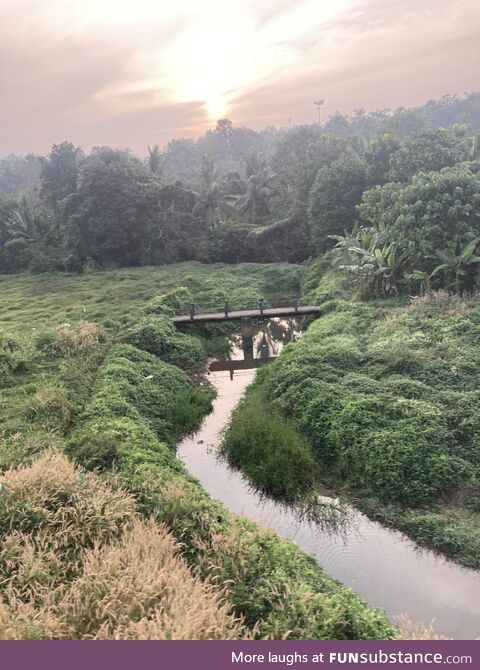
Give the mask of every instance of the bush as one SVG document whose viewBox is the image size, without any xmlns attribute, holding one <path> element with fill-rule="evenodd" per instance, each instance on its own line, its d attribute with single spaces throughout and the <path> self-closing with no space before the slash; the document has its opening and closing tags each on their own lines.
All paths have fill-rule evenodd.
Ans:
<svg viewBox="0 0 480 670">
<path fill-rule="evenodd" d="M 173 324 L 167 317 L 147 317 L 143 319 L 126 334 L 125 341 L 160 358 L 164 361 L 186 370 L 197 368 L 203 363 L 205 356 L 203 345 L 198 338 L 178 332 Z"/>
<path fill-rule="evenodd" d="M 180 286 L 171 291 L 153 298 L 148 302 L 145 308 L 145 313 L 149 315 L 153 314 L 157 315 L 164 314 L 168 316 L 172 316 L 179 312 L 187 312 L 189 306 L 193 301 L 192 295 L 187 288 Z"/>
<path fill-rule="evenodd" d="M 36 391 L 31 400 L 27 413 L 27 418 L 33 421 L 41 423 L 45 429 L 59 428 L 63 431 L 69 426 L 74 412 L 74 407 L 67 391 L 64 387 L 56 385 L 57 386 L 43 386 Z"/>
<path fill-rule="evenodd" d="M 251 483 L 262 493 L 283 501 L 292 503 L 314 491 L 318 469 L 311 455 L 308 447 L 295 430 L 279 413 L 273 411 L 268 405 L 261 389 L 255 387 L 248 390 L 246 396 L 234 410 L 223 440 L 221 451 L 232 467 L 241 468 Z"/>
<path fill-rule="evenodd" d="M 360 487 L 365 486 L 384 499 L 411 505 L 421 504 L 452 490 L 467 473 L 466 463 L 448 454 L 448 431 L 439 411 L 422 401 L 389 398 L 377 396 L 358 396 L 346 399 L 334 420 L 332 429 L 327 439 L 332 441 L 339 456 L 339 469 Z"/>
<path fill-rule="evenodd" d="M 103 329 L 98 325 L 94 323 L 85 321 L 73 325 L 68 323 L 61 324 L 53 331 L 45 331 L 38 334 L 36 338 L 36 346 L 39 351 L 46 355 L 61 356 L 66 357 L 81 356 L 90 354 L 98 349 L 101 343 L 105 342 L 105 335 Z"/>
<path fill-rule="evenodd" d="M 11 334 L 0 328 L 0 383 L 12 374 L 18 371 L 24 370 L 33 358 L 33 347 L 30 341 L 17 335 Z"/>
</svg>

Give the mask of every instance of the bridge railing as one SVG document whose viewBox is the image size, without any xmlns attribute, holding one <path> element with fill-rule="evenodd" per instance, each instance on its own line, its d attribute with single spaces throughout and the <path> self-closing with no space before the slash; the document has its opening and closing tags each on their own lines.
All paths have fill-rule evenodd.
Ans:
<svg viewBox="0 0 480 670">
<path fill-rule="evenodd" d="M 221 304 L 214 305 L 211 303 L 203 303 L 192 302 L 185 308 L 175 310 L 174 316 L 184 316 L 188 315 L 194 318 L 197 314 L 224 313 L 226 317 L 233 312 L 248 310 L 258 311 L 260 315 L 266 310 L 274 308 L 290 307 L 297 311 L 299 307 L 306 305 L 305 301 L 301 300 L 299 295 L 294 294 L 274 301 L 269 300 L 263 297 L 254 301 L 246 301 L 240 305 L 236 300 L 232 301 L 227 299 Z"/>
</svg>

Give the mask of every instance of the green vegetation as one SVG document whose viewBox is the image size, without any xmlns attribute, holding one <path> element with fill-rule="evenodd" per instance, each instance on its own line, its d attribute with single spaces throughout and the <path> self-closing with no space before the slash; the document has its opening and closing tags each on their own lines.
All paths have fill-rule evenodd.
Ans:
<svg viewBox="0 0 480 670">
<path fill-rule="evenodd" d="M 181 435 L 195 429 L 211 406 L 212 388 L 191 378 L 172 362 L 184 341 L 197 343 L 187 350 L 196 369 L 203 361 L 206 340 L 199 334 L 189 336 L 173 330 L 164 315 L 190 297 L 213 309 L 222 291 L 230 291 L 238 301 L 259 291 L 268 298 L 270 281 L 275 291 L 291 292 L 298 285 L 299 269 L 286 266 L 239 266 L 234 272 L 223 266 L 206 268 L 193 264 L 161 269 L 117 271 L 73 278 L 53 276 L 40 280 L 54 292 L 42 306 L 30 298 L 39 281 L 31 277 L 4 278 L 3 309 L 8 308 L 8 295 L 18 306 L 18 326 L 4 335 L 9 377 L 2 377 L 2 467 L 13 466 L 0 480 L 0 530 L 7 534 L 0 553 L 0 630 L 4 638 L 201 638 L 284 637 L 359 639 L 393 637 L 398 633 L 383 614 L 365 605 L 357 595 L 325 575 L 319 565 L 292 544 L 228 512 L 206 494 L 175 457 L 174 448 Z M 82 301 L 78 322 L 62 323 L 63 316 Z M 94 313 L 101 297 L 103 327 L 85 319 Z M 123 296 L 111 291 L 112 283 L 119 292 L 125 286 Z M 96 472 L 89 474 L 71 463 Z"/>
<path fill-rule="evenodd" d="M 222 119 L 199 140 L 175 139 L 164 148 L 150 147 L 143 161 L 127 151 L 101 146 L 87 154 L 69 142 L 54 145 L 47 156 L 10 156 L 0 159 L 0 273 L 33 272 L 87 272 L 102 268 L 154 265 L 194 260 L 202 262 L 299 262 L 333 247 L 331 236 L 350 232 L 356 222 L 376 225 L 377 209 L 388 208 L 380 217 L 396 216 L 390 205 L 398 207 L 397 223 L 407 240 L 412 236 L 412 249 L 422 244 L 414 233 L 424 226 L 435 239 L 438 251 L 445 249 L 450 222 L 470 228 L 460 209 L 474 218 L 478 209 L 472 201 L 472 187 L 467 176 L 458 174 L 463 161 L 473 162 L 480 157 L 480 93 L 473 93 L 463 97 L 447 96 L 416 109 L 360 111 L 350 117 L 335 114 L 323 124 L 257 131 L 234 126 L 230 120 Z M 438 218 L 447 235 L 435 230 Z M 403 216 L 404 199 L 411 210 Z M 420 201 L 426 212 L 414 208 Z M 437 174 L 436 178 L 420 176 L 425 173 Z M 459 244 L 466 231 L 459 230 Z M 412 224 L 421 218 L 421 227 Z"/>
<path fill-rule="evenodd" d="M 323 573 L 321 567 L 292 544 L 229 513 L 209 497 L 175 457 L 174 447 L 182 436 L 195 430 L 211 407 L 213 391 L 201 378 L 207 356 L 228 350 L 232 324 L 191 324 L 181 332 L 169 319 L 194 304 L 201 311 L 255 307 L 262 297 L 271 302 L 302 292 L 305 302 L 323 305 L 322 316 L 269 367 L 262 368 L 227 428 L 222 451 L 232 466 L 241 468 L 261 493 L 294 505 L 314 498 L 320 480 L 369 512 L 471 567 L 480 567 L 480 425 L 478 420 L 480 307 L 480 93 L 446 97 L 419 108 L 332 116 L 326 123 L 260 132 L 236 127 L 226 118 L 199 140 L 173 140 L 163 151 L 153 146 L 142 161 L 127 151 L 98 146 L 88 155 L 67 141 L 53 146 L 50 155 L 0 158 L 0 528 L 7 538 L 0 549 L 0 630 L 5 637 L 155 638 L 281 637 L 359 639 L 397 635 L 387 618 Z"/>
<path fill-rule="evenodd" d="M 68 453 L 86 467 L 105 469 L 115 465 L 119 483 L 134 495 L 142 512 L 165 525 L 182 546 L 182 554 L 204 579 L 212 579 L 226 590 L 226 597 L 236 615 L 242 617 L 248 627 L 256 627 L 256 636 L 316 638 L 333 637 L 342 639 L 392 636 L 396 631 L 380 613 L 365 606 L 355 594 L 326 576 L 318 565 L 291 543 L 280 539 L 272 533 L 261 530 L 252 523 L 234 517 L 207 496 L 196 481 L 189 476 L 167 443 L 178 431 L 176 396 L 177 383 L 189 388 L 189 380 L 177 369 L 131 347 L 120 346 L 113 348 L 99 372 L 97 386 L 91 402 L 86 408 L 69 440 Z M 205 391 L 191 391 L 193 403 L 206 402 Z M 141 364 L 137 372 L 127 364 L 132 360 Z M 112 405 L 102 401 L 114 397 Z M 120 406 L 122 417 L 117 414 Z"/>
<path fill-rule="evenodd" d="M 273 410 L 260 388 L 253 384 L 249 389 L 246 396 L 235 409 L 235 421 L 229 425 L 223 440 L 221 451 L 232 467 L 241 468 L 248 478 L 254 483 L 260 492 L 275 499 L 294 504 L 299 497 L 304 498 L 307 492 L 314 493 L 318 480 L 318 468 L 306 443 L 280 413 Z"/>
<path fill-rule="evenodd" d="M 226 449 L 245 424 L 253 426 L 243 438 L 244 450 L 234 443 L 237 461 L 261 490 L 278 491 L 276 485 L 264 480 L 260 466 L 264 458 L 275 459 L 277 446 L 274 440 L 265 442 L 265 448 L 273 453 L 267 456 L 247 447 L 257 434 L 255 422 L 268 407 L 257 414 L 255 397 L 270 398 L 271 408 L 294 421 L 298 435 L 291 438 L 292 443 L 305 439 L 321 468 L 322 476 L 335 489 L 340 487 L 371 514 L 406 530 L 415 538 L 447 553 L 468 566 L 479 567 L 480 534 L 479 499 L 480 455 L 475 407 L 480 399 L 477 369 L 479 365 L 480 308 L 477 298 L 460 297 L 442 292 L 414 299 L 405 307 L 383 302 L 365 304 L 339 300 L 325 302 L 322 317 L 312 324 L 299 343 L 289 345 L 277 361 L 259 372 L 256 384 L 247 391 L 246 399 L 234 413 L 225 441 Z M 296 496 L 301 494 L 302 478 L 297 476 L 297 468 L 304 460 L 303 453 L 294 465 L 285 462 L 284 469 L 291 468 L 284 481 L 297 482 Z"/>
</svg>

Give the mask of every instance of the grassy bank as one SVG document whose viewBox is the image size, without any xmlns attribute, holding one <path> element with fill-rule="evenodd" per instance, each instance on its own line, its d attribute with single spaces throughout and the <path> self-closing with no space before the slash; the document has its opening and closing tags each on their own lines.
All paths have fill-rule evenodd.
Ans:
<svg viewBox="0 0 480 670">
<path fill-rule="evenodd" d="M 288 346 L 277 361 L 259 372 L 257 382 L 247 393 L 246 399 L 234 414 L 223 448 L 238 455 L 238 461 L 261 491 L 270 487 L 251 458 L 253 450 L 235 448 L 234 436 L 245 422 L 252 427 L 248 441 L 262 440 L 256 427 L 256 396 L 268 397 L 271 408 L 296 426 L 296 443 L 305 445 L 296 465 L 287 469 L 286 479 L 299 485 L 294 495 L 300 496 L 303 483 L 295 468 L 312 453 L 324 481 L 344 492 L 371 515 L 404 529 L 414 538 L 447 554 L 467 566 L 480 568 L 480 452 L 478 412 L 480 393 L 478 370 L 479 366 L 480 306 L 477 298 L 466 299 L 439 293 L 413 300 L 406 307 L 388 303 L 356 303 L 339 299 L 325 303 L 322 317 L 312 324 L 299 343 Z M 273 441 L 266 444 L 272 453 L 267 457 L 274 461 L 277 444 Z"/>
<path fill-rule="evenodd" d="M 183 334 L 173 330 L 165 314 L 176 300 L 195 299 L 216 307 L 221 290 L 236 291 L 239 303 L 254 291 L 265 295 L 271 282 L 277 292 L 289 293 L 298 281 L 298 269 L 275 267 L 206 268 L 193 264 L 155 270 L 122 271 L 77 278 L 11 277 L 2 280 L 19 311 L 7 310 L 9 320 L 1 338 L 2 391 L 2 467 L 15 466 L 2 476 L 0 492 L 0 523 L 7 539 L 0 552 L 0 636 L 8 638 L 163 638 L 277 637 L 362 639 L 394 637 L 396 630 L 383 614 L 363 603 L 355 593 L 327 577 L 317 563 L 293 545 L 243 519 L 231 515 L 207 495 L 176 458 L 173 447 L 181 435 L 195 428 L 209 409 L 212 395 L 210 387 L 193 382 L 187 371 L 200 369 L 210 343 L 198 332 Z M 35 300 L 36 282 L 45 286 L 44 299 Z M 122 281 L 129 289 L 116 295 Z M 185 288 L 178 292 L 179 276 Z"/>
</svg>

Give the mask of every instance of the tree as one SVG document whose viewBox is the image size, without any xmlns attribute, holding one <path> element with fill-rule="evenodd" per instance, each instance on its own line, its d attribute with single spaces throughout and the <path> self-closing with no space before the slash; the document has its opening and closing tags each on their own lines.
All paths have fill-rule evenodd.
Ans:
<svg viewBox="0 0 480 670">
<path fill-rule="evenodd" d="M 367 183 L 367 166 L 352 149 L 344 153 L 335 161 L 330 166 L 321 168 L 318 173 L 308 201 L 308 220 L 310 231 L 310 238 L 316 251 L 322 253 L 331 245 L 329 235 L 338 234 L 345 230 L 350 231 L 358 219 L 357 206 L 360 202 Z"/>
<path fill-rule="evenodd" d="M 148 166 L 150 170 L 153 174 L 159 175 L 163 172 L 164 162 L 164 158 L 161 153 L 157 144 L 152 148 L 149 146 L 147 147 L 148 151 Z"/>
<path fill-rule="evenodd" d="M 374 188 L 365 192 L 360 207 L 360 213 L 363 219 L 370 222 L 377 228 L 385 228 L 386 241 L 396 243 L 398 249 L 403 252 L 408 260 L 408 268 L 428 272 L 434 269 L 437 249 L 446 249 L 452 242 L 462 248 L 480 234 L 480 168 L 480 164 L 467 162 L 435 172 L 421 173 L 415 176 L 409 184 L 389 183 L 381 187 Z"/>
<path fill-rule="evenodd" d="M 41 164 L 41 194 L 49 206 L 55 207 L 65 198 L 69 195 L 75 192 L 81 164 L 84 159 L 83 151 L 69 142 L 64 142 L 61 144 L 54 144 L 47 158 L 43 158 Z"/>
<path fill-rule="evenodd" d="M 88 257 L 100 265 L 139 265 L 147 263 L 153 240 L 160 234 L 157 201 L 160 186 L 154 176 L 139 160 L 132 157 L 128 152 L 102 147 L 94 150 L 84 163 L 80 172 L 77 191 L 67 200 L 66 209 L 68 216 L 68 243 L 72 252 L 72 265 L 82 264 Z"/>
<path fill-rule="evenodd" d="M 10 155 L 0 159 L 0 192 L 7 196 L 18 197 L 26 197 L 31 200 L 35 199 L 40 187 L 40 181 L 41 161 L 40 157 L 33 154 L 28 154 L 25 156 Z"/>
<path fill-rule="evenodd" d="M 405 142 L 391 157 L 390 162 L 389 181 L 408 182 L 416 173 L 436 171 L 462 161 L 465 157 L 464 142 L 453 131 L 444 129 L 428 130 Z"/>
<path fill-rule="evenodd" d="M 214 160 L 205 155 L 201 165 L 200 176 L 201 186 L 199 192 L 196 193 L 197 201 L 193 210 L 193 214 L 198 217 L 203 218 L 206 223 L 208 228 L 214 229 L 219 221 L 221 214 L 228 206 L 228 198 L 221 178 L 217 167 Z"/>
<path fill-rule="evenodd" d="M 401 144 L 398 138 L 394 135 L 390 133 L 384 133 L 373 138 L 369 145 L 365 155 L 365 159 L 369 165 L 369 182 L 373 185 L 382 185 L 389 181 L 390 159 L 400 148 Z"/>
<path fill-rule="evenodd" d="M 236 207 L 241 215 L 246 217 L 252 223 L 270 214 L 268 203 L 270 191 L 270 176 L 267 164 L 254 150 L 245 160 L 245 168 L 244 193 L 235 198 Z"/>
</svg>

